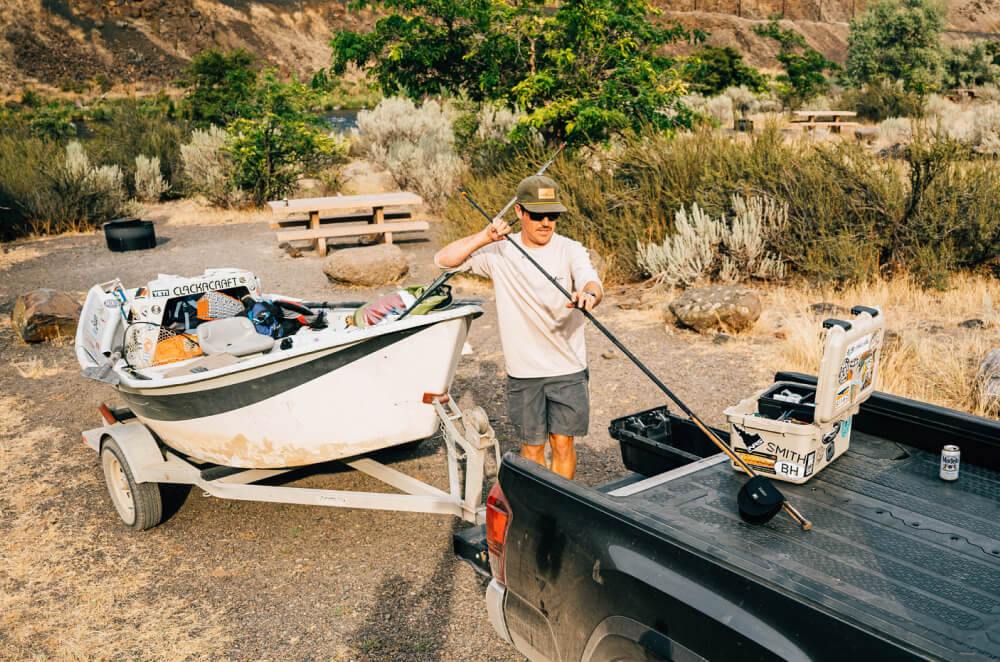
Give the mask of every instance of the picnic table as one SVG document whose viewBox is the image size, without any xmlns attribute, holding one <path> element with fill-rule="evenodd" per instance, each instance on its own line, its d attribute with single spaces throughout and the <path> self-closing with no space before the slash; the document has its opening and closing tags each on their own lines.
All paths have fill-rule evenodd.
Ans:
<svg viewBox="0 0 1000 662">
<path fill-rule="evenodd" d="M 406 220 L 411 218 L 411 211 L 403 209 L 386 210 L 423 204 L 421 196 L 408 192 L 393 192 L 374 194 L 276 200 L 268 202 L 268 206 L 276 213 L 300 214 L 298 216 L 273 220 L 269 226 L 273 228 L 284 228 L 293 227 L 298 229 L 280 230 L 276 234 L 278 241 L 311 240 L 319 255 L 326 255 L 328 239 L 336 237 L 361 236 L 380 233 L 379 241 L 391 244 L 393 233 L 426 230 L 430 227 L 426 221 Z"/>
<path fill-rule="evenodd" d="M 841 128 L 858 126 L 857 122 L 842 121 L 842 118 L 851 118 L 856 117 L 857 113 L 852 111 L 832 110 L 803 110 L 793 112 L 795 119 L 791 119 L 791 123 L 808 131 L 816 127 L 828 128 L 832 133 L 840 133 Z"/>
</svg>

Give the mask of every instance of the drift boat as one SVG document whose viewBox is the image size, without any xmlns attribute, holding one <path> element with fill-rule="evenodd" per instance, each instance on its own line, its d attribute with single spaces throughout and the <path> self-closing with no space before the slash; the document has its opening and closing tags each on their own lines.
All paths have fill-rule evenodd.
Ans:
<svg viewBox="0 0 1000 662">
<path fill-rule="evenodd" d="M 243 310 L 224 319 L 203 321 L 186 333 L 171 333 L 168 328 L 192 322 L 181 318 L 193 303 L 200 313 L 212 293 L 234 300 L 289 300 L 275 295 L 262 295 L 259 280 L 249 271 L 215 268 L 194 279 L 162 275 L 145 287 L 126 290 L 118 281 L 96 285 L 89 291 L 76 336 L 76 353 L 87 377 L 103 371 L 133 414 L 167 446 L 199 461 L 240 468 L 289 468 L 345 458 L 432 436 L 440 424 L 429 397 L 448 393 L 471 321 L 483 313 L 478 301 L 457 301 L 448 308 L 402 317 L 388 315 L 372 326 L 354 326 L 358 304 L 329 305 L 325 328 L 302 327 L 279 341 L 257 332 Z M 159 355 L 159 347 L 196 344 L 196 356 L 145 365 L 135 360 L 135 355 Z"/>
</svg>

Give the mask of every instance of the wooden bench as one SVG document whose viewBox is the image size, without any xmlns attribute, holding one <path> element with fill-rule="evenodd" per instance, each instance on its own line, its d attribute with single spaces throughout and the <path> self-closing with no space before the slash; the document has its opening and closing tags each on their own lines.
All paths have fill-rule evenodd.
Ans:
<svg viewBox="0 0 1000 662">
<path fill-rule="evenodd" d="M 410 218 L 410 212 L 399 210 L 386 212 L 386 207 L 421 205 L 424 201 L 418 195 L 407 192 L 377 194 L 280 200 L 268 202 L 269 207 L 276 213 L 296 213 L 306 212 L 306 216 L 271 220 L 270 227 L 275 228 L 294 227 L 298 229 L 281 230 L 275 234 L 278 241 L 310 240 L 318 254 L 325 255 L 327 250 L 327 238 L 357 236 L 380 233 L 382 242 L 392 244 L 392 232 L 426 231 L 430 225 L 425 221 L 403 220 L 390 222 L 386 220 Z M 321 212 L 349 212 L 347 213 L 321 216 Z M 359 208 L 367 211 L 358 212 Z"/>
<path fill-rule="evenodd" d="M 790 120 L 790 124 L 800 127 L 806 131 L 816 128 L 827 128 L 833 133 L 839 133 L 843 127 L 852 128 L 858 126 L 858 123 L 850 121 L 842 121 L 842 118 L 855 118 L 858 113 L 851 111 L 825 110 L 805 110 L 803 111 L 794 111 L 795 118 Z"/>
</svg>

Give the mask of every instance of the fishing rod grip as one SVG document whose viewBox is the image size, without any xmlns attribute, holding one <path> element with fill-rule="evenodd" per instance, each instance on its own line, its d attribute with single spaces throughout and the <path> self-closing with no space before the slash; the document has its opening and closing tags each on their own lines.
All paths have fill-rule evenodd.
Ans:
<svg viewBox="0 0 1000 662">
<path fill-rule="evenodd" d="M 797 509 L 786 501 L 782 502 L 782 509 L 794 520 L 798 523 L 803 531 L 808 531 L 811 529 L 812 525 L 811 521 L 802 516 Z"/>
</svg>

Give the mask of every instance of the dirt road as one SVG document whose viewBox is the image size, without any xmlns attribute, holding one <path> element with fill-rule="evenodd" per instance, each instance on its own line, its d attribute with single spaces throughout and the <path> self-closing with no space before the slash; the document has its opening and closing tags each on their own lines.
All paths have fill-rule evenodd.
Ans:
<svg viewBox="0 0 1000 662">
<path fill-rule="evenodd" d="M 193 275 L 207 267 L 238 266 L 258 273 L 267 291 L 294 294 L 309 299 L 370 299 L 387 290 L 351 290 L 329 284 L 316 257 L 291 258 L 276 247 L 272 231 L 261 223 L 202 227 L 158 225 L 159 245 L 154 250 L 119 254 L 107 251 L 102 234 L 66 236 L 22 246 L 0 257 L 0 473 L 0 658 L 15 660 L 113 659 L 348 660 L 520 660 L 494 633 L 485 615 L 482 582 L 451 554 L 451 533 L 464 524 L 448 517 L 218 500 L 192 490 L 160 527 L 139 534 L 123 526 L 111 506 L 95 454 L 80 442 L 80 431 L 97 426 L 96 404 L 116 400 L 111 388 L 79 377 L 71 340 L 27 346 L 14 336 L 7 316 L 16 296 L 41 286 L 81 294 L 95 283 L 118 277 L 129 287 L 148 281 L 159 272 Z M 767 381 L 770 368 L 754 361 L 756 339 L 715 345 L 710 339 L 683 332 L 665 334 L 659 311 L 621 310 L 616 304 L 633 294 L 611 294 L 597 315 L 710 423 L 721 423 L 721 411 Z M 601 358 L 612 346 L 592 329 L 588 330 L 593 414 L 590 435 L 579 440 L 579 481 L 597 485 L 623 475 L 617 444 L 606 433 L 609 420 L 665 401 L 625 358 Z M 503 394 L 503 366 L 490 291 L 467 281 L 461 296 L 486 296 L 486 313 L 473 324 L 469 341 L 475 353 L 462 359 L 451 393 L 486 408 L 505 450 L 512 450 Z M 386 452 L 381 459 L 439 485 L 446 484 L 442 446 L 433 438 L 411 450 Z M 436 246 L 434 225 L 430 237 L 401 243 L 412 267 L 407 283 L 429 282 L 436 274 L 430 260 Z M 332 466 L 330 473 L 306 477 L 294 484 L 341 489 L 379 489 L 373 480 Z"/>
</svg>

